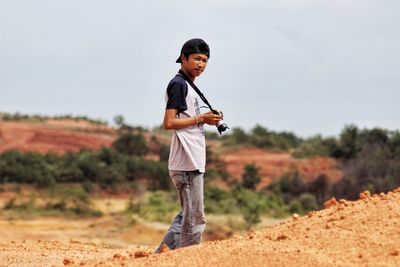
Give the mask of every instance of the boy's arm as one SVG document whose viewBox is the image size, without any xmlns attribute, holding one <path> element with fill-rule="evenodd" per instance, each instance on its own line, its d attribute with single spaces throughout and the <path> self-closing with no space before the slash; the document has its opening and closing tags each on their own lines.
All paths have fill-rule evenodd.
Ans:
<svg viewBox="0 0 400 267">
<path fill-rule="evenodd" d="M 220 121 L 222 119 L 221 116 L 214 114 L 211 112 L 209 112 L 195 116 L 187 118 L 177 118 L 178 109 L 166 109 L 165 112 L 164 116 L 163 125 L 164 129 L 169 130 L 174 129 L 176 130 L 184 128 L 201 123 L 205 123 L 210 125 L 214 125 Z"/>
</svg>

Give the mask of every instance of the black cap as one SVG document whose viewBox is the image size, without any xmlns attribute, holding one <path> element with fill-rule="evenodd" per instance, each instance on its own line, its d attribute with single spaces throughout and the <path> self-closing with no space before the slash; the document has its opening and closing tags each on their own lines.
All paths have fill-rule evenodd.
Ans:
<svg viewBox="0 0 400 267">
<path fill-rule="evenodd" d="M 196 53 L 200 53 L 206 55 L 209 59 L 210 55 L 210 52 L 208 44 L 203 40 L 202 39 L 194 38 L 196 39 L 191 39 L 184 43 L 183 47 L 182 47 L 180 55 L 176 61 L 176 63 L 182 63 L 181 56 L 183 54 L 188 56 L 188 55 Z"/>
</svg>

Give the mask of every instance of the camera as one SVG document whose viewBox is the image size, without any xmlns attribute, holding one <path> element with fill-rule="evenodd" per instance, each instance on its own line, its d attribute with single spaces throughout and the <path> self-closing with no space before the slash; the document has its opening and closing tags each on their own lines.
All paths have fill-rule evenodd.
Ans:
<svg viewBox="0 0 400 267">
<path fill-rule="evenodd" d="M 230 128 L 228 126 L 223 120 L 220 120 L 217 124 L 216 126 L 218 130 L 219 133 L 221 134 L 223 134 L 221 133 Z M 222 118 L 223 114 L 222 111 L 220 111 L 212 110 L 213 113 L 217 115 L 220 115 Z"/>
</svg>

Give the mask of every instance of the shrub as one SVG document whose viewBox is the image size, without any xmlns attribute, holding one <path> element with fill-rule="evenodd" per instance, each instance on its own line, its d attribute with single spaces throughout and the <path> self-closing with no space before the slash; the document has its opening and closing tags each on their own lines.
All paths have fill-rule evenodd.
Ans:
<svg viewBox="0 0 400 267">
<path fill-rule="evenodd" d="M 302 205 L 299 200 L 295 199 L 294 199 L 290 201 L 289 205 L 289 209 L 290 213 L 297 213 L 302 214 L 304 213 L 304 209 Z"/>
<path fill-rule="evenodd" d="M 205 212 L 208 213 L 223 214 L 236 213 L 240 212 L 236 204 L 236 200 L 235 199 L 230 192 L 228 192 L 218 187 L 206 185 L 204 193 L 205 197 L 204 196 L 205 206 Z"/>
<path fill-rule="evenodd" d="M 242 176 L 242 183 L 243 187 L 248 189 L 255 190 L 257 186 L 260 182 L 261 181 L 261 177 L 258 174 L 258 168 L 253 164 L 247 164 L 244 169 L 244 172 Z"/>
<path fill-rule="evenodd" d="M 261 213 L 265 213 L 267 208 L 265 200 L 262 195 L 240 187 L 236 187 L 234 191 L 234 196 L 236 200 L 237 204 L 241 211 L 244 219 L 246 221 L 247 229 L 261 221 L 260 217 Z"/>
<path fill-rule="evenodd" d="M 319 207 L 316 199 L 314 195 L 310 193 L 304 193 L 300 195 L 299 201 L 301 205 L 305 212 L 306 211 L 317 210 Z"/>
<path fill-rule="evenodd" d="M 337 153 L 338 147 L 337 141 L 333 138 L 323 138 L 319 135 L 312 137 L 302 142 L 299 146 L 292 154 L 294 157 L 303 158 L 307 157 L 324 156 L 330 156 L 336 153 Z"/>
<path fill-rule="evenodd" d="M 100 216 L 101 212 L 93 209 L 91 199 L 90 201 L 90 196 L 85 189 L 81 186 L 76 187 L 74 186 L 57 186 L 48 193 L 49 195 L 50 201 L 47 202 L 46 209 L 49 210 L 58 210 L 63 212 L 72 213 L 76 215 L 89 216 Z"/>
<path fill-rule="evenodd" d="M 121 135 L 118 139 L 113 142 L 112 147 L 119 152 L 123 154 L 131 155 L 142 156 L 147 154 L 149 149 L 146 143 L 146 142 L 145 138 L 142 133 L 138 132 L 140 133 L 125 133 Z"/>
<path fill-rule="evenodd" d="M 169 158 L 170 148 L 170 146 L 162 144 L 160 147 L 159 152 L 160 161 L 162 161 L 167 162 Z"/>
<path fill-rule="evenodd" d="M 54 168 L 52 168 L 52 165 L 47 163 L 45 157 L 38 153 L 34 153 L 30 152 L 24 154 L 20 152 L 16 151 L 9 151 L 1 155 L 0 160 L 0 180 L 3 182 L 32 183 L 37 185 L 41 187 L 48 187 L 54 185 L 55 181 Z"/>
<path fill-rule="evenodd" d="M 157 221 L 169 223 L 179 210 L 180 208 L 178 200 L 175 192 L 169 192 L 158 191 L 146 194 L 141 200 L 131 199 L 128 209 L 128 212 L 136 213 L 141 217 L 149 221 Z"/>
</svg>

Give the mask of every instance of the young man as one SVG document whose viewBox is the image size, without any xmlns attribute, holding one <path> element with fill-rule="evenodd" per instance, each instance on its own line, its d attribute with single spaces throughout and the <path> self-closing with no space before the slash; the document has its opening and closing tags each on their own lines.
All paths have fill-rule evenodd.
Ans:
<svg viewBox="0 0 400 267">
<path fill-rule="evenodd" d="M 175 218 L 162 241 L 156 252 L 160 252 L 161 247 L 164 243 L 171 249 L 197 244 L 201 243 L 201 237 L 205 227 L 205 223 L 203 194 L 203 190 L 206 155 L 205 132 L 204 134 L 203 124 L 215 125 L 223 118 L 210 112 L 200 114 L 199 97 L 196 92 L 185 79 L 189 79 L 194 82 L 195 78 L 201 75 L 207 65 L 210 54 L 209 46 L 201 39 L 191 39 L 184 44 L 179 57 L 176 62 L 181 64 L 181 68 L 179 72 L 170 82 L 166 91 L 166 107 L 163 124 L 164 128 L 168 130 L 173 130 L 168 166 L 171 178 L 179 193 L 182 210 Z"/>
</svg>

